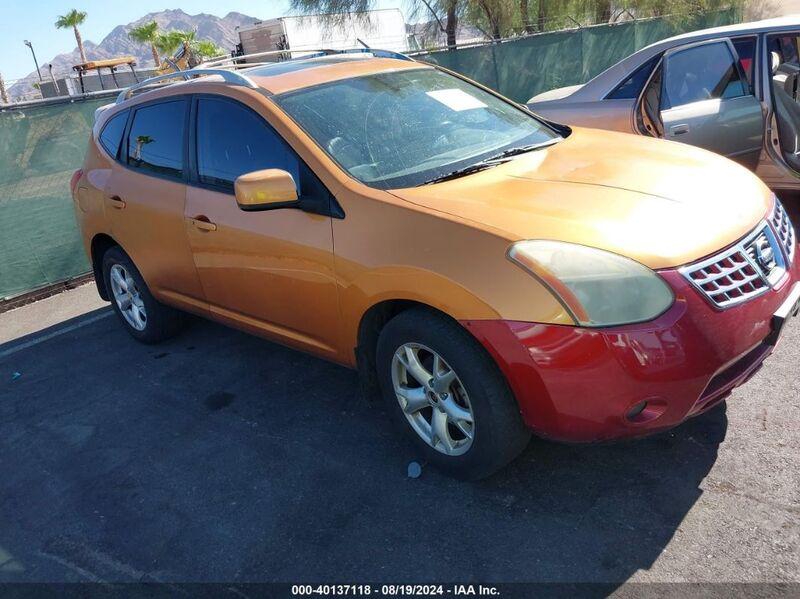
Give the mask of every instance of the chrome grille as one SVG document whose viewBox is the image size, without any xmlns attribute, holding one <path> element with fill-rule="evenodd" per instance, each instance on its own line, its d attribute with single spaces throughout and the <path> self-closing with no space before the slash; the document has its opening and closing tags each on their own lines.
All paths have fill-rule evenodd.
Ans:
<svg viewBox="0 0 800 599">
<path fill-rule="evenodd" d="M 786 263 L 778 240 L 767 223 L 763 222 L 752 233 L 730 248 L 708 259 L 680 269 L 681 274 L 714 305 L 720 308 L 726 308 L 752 299 L 766 292 L 786 274 Z"/>
<path fill-rule="evenodd" d="M 780 202 L 775 198 L 775 206 L 771 218 L 771 223 L 787 257 L 789 264 L 793 263 L 796 246 L 796 237 L 794 229 L 788 215 Z"/>
</svg>

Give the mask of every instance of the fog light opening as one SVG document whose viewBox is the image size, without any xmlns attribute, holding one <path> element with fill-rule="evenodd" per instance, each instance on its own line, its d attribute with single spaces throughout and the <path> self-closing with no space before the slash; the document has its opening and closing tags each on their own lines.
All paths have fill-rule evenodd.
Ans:
<svg viewBox="0 0 800 599">
<path fill-rule="evenodd" d="M 667 403 L 663 398 L 655 397 L 651 397 L 631 405 L 625 413 L 624 417 L 627 422 L 638 425 L 652 422 L 662 416 L 665 412 L 667 408 Z"/>
<path fill-rule="evenodd" d="M 644 412 L 648 404 L 647 400 L 644 400 L 634 405 L 627 413 L 626 418 L 630 421 L 636 421 L 640 415 Z"/>
</svg>

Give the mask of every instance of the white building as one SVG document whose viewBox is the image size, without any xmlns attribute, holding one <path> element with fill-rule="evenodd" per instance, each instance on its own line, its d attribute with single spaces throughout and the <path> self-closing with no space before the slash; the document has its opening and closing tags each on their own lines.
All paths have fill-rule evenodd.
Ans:
<svg viewBox="0 0 800 599">
<path fill-rule="evenodd" d="M 276 50 L 331 49 L 341 49 L 361 47 L 365 44 L 369 47 L 402 52 L 409 50 L 404 16 L 399 9 L 381 9 L 367 12 L 363 15 L 328 16 L 324 15 L 282 17 L 258 22 L 251 26 L 238 28 L 242 54 L 252 54 Z"/>
</svg>

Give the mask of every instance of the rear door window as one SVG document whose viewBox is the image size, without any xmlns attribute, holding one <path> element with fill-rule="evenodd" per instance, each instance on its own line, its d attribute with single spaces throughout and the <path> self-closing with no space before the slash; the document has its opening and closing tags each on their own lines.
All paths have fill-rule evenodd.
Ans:
<svg viewBox="0 0 800 599">
<path fill-rule="evenodd" d="M 129 166 L 148 172 L 164 176 L 182 178 L 184 171 L 184 151 L 187 102 L 183 99 L 142 106 L 135 111 L 128 138 L 127 155 L 127 162 Z"/>
<path fill-rule="evenodd" d="M 664 81 L 664 89 L 663 108 L 670 108 L 711 99 L 729 99 L 749 95 L 749 85 L 741 79 L 738 66 L 727 43 L 721 42 L 691 47 L 668 56 Z"/>
<path fill-rule="evenodd" d="M 99 136 L 99 141 L 102 146 L 113 158 L 118 159 L 120 145 L 124 132 L 128 117 L 129 111 L 125 110 L 114 116 L 106 123 Z"/>
</svg>

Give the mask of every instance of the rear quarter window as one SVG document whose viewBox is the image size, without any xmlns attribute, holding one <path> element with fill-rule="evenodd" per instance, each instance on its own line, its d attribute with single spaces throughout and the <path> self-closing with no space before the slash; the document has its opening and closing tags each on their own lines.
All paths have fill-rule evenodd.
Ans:
<svg viewBox="0 0 800 599">
<path fill-rule="evenodd" d="M 620 83 L 607 97 L 607 99 L 637 99 L 646 82 L 660 58 L 659 54 L 638 67 L 631 75 Z"/>
<path fill-rule="evenodd" d="M 120 145 L 124 132 L 128 117 L 129 111 L 125 110 L 114 116 L 106 123 L 101 132 L 99 138 L 99 142 L 109 155 L 116 159 L 118 158 Z"/>
</svg>

